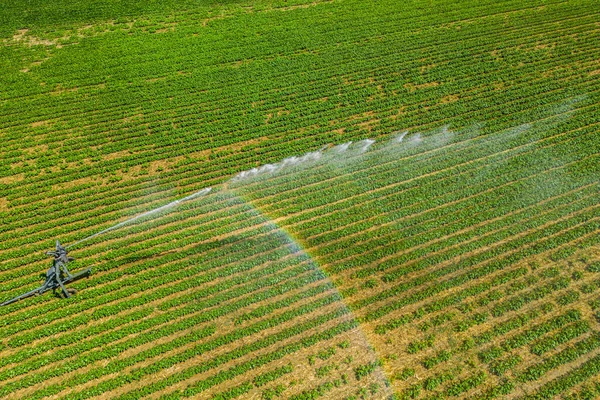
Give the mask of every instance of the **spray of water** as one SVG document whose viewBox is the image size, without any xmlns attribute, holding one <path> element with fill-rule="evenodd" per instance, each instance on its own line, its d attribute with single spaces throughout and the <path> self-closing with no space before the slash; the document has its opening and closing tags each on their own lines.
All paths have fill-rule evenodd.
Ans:
<svg viewBox="0 0 600 400">
<path fill-rule="evenodd" d="M 370 139 L 366 139 L 359 142 L 360 148 L 360 152 L 363 153 L 367 151 L 375 142 L 375 140 Z"/>
<path fill-rule="evenodd" d="M 186 197 L 174 201 L 170 203 L 149 211 L 143 213 L 120 223 L 89 236 L 67 246 L 64 248 L 70 248 L 101 235 L 120 228 L 137 222 L 150 216 L 166 211 L 175 207 L 182 203 L 192 200 L 205 195 L 211 192 L 212 188 L 209 187 L 201 190 Z"/>
<path fill-rule="evenodd" d="M 241 172 L 235 176 L 232 180 L 233 182 L 241 180 L 245 178 L 253 177 L 259 175 L 267 173 L 272 173 L 278 171 L 283 168 L 293 166 L 304 164 L 310 161 L 314 161 L 320 159 L 322 154 L 322 150 L 308 153 L 302 156 L 295 156 L 287 158 L 280 162 L 276 164 L 267 164 L 257 168 L 253 168 L 249 170 Z"/>
<path fill-rule="evenodd" d="M 349 147 L 353 142 L 351 141 L 335 146 L 332 150 L 338 153 L 344 153 Z"/>
<path fill-rule="evenodd" d="M 345 159 L 349 159 L 362 154 L 370 150 L 372 145 L 377 142 L 372 139 L 365 139 L 355 143 L 351 141 L 334 146 L 330 145 L 325 146 L 319 150 L 307 153 L 301 156 L 295 156 L 287 158 L 278 163 L 265 165 L 238 173 L 225 186 L 236 186 L 242 183 L 260 176 L 272 176 L 277 173 L 287 170 L 294 170 L 294 168 L 308 167 L 313 166 L 319 163 L 335 162 L 336 159 L 340 160 L 340 154 L 345 154 Z"/>
<path fill-rule="evenodd" d="M 423 140 L 420 133 L 418 133 L 413 136 L 411 136 L 410 141 L 413 144 L 418 144 L 422 143 Z"/>
<path fill-rule="evenodd" d="M 401 143 L 404 139 L 404 138 L 408 133 L 408 131 L 404 131 L 402 132 L 396 132 L 396 135 L 394 139 L 392 140 L 396 143 Z"/>
</svg>

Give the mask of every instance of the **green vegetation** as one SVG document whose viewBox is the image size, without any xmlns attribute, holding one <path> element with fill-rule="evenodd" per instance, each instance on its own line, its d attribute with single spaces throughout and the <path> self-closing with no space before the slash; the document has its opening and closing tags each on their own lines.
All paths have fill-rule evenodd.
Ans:
<svg viewBox="0 0 600 400">
<path fill-rule="evenodd" d="M 0 308 L 0 398 L 259 398 L 268 399 L 363 398 L 500 398 L 524 394 L 526 398 L 592 398 L 598 394 L 600 331 L 600 92 L 599 15 L 592 0 L 476 1 L 411 1 L 305 0 L 112 2 L 61 0 L 52 3 L 3 1 L 0 11 L 0 282 L 6 299 L 38 286 L 50 261 L 43 256 L 58 238 L 72 247 L 73 271 L 92 266 L 91 278 L 73 284 L 80 293 L 62 301 L 48 294 Z M 98 236 L 90 236 L 152 209 L 155 213 Z M 208 187 L 213 191 L 185 202 L 171 203 Z"/>
</svg>

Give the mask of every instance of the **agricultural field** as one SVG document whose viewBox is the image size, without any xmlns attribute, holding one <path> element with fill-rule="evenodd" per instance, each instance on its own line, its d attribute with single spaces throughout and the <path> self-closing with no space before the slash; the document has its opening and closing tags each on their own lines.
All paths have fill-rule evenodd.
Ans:
<svg viewBox="0 0 600 400">
<path fill-rule="evenodd" d="M 596 1 L 366 1 L 348 0 L 82 2 L 73 0 L 13 2 L 0 0 L 0 302 L 40 286 L 52 261 L 43 253 L 53 249 L 56 238 L 69 246 L 72 272 L 92 267 L 91 277 L 69 284 L 79 292 L 68 300 L 49 293 L 0 307 L 0 398 L 13 399 L 457 399 L 591 399 L 600 398 L 600 4 Z"/>
</svg>

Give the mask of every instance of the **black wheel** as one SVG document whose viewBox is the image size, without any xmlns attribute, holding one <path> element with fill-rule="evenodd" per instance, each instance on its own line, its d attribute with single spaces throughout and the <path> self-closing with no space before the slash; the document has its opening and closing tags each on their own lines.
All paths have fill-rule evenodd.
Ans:
<svg viewBox="0 0 600 400">
<path fill-rule="evenodd" d="M 70 295 L 75 295 L 77 292 L 78 291 L 74 288 L 68 288 L 66 289 L 67 291 Z"/>
</svg>

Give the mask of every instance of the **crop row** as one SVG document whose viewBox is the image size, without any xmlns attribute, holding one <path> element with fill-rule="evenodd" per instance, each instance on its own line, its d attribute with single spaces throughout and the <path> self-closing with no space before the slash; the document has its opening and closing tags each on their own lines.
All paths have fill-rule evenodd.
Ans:
<svg viewBox="0 0 600 400">
<path fill-rule="evenodd" d="M 600 372 L 600 355 L 596 355 L 581 365 L 571 370 L 565 374 L 545 384 L 536 390 L 533 394 L 522 397 L 528 400 L 549 398 L 563 392 L 567 389 L 596 375 Z"/>
<path fill-rule="evenodd" d="M 590 330 L 589 322 L 585 321 L 579 321 L 571 325 L 565 327 L 555 334 L 551 336 L 545 337 L 532 345 L 530 350 L 534 354 L 540 356 L 547 352 L 552 350 L 559 345 L 565 343 L 586 333 Z"/>
<path fill-rule="evenodd" d="M 440 309 L 440 304 L 448 303 L 453 304 L 464 297 L 459 291 L 459 293 L 452 295 L 448 298 L 443 297 L 432 301 L 428 303 L 412 314 L 405 314 L 398 318 L 393 318 L 389 320 L 384 324 L 377 325 L 375 328 L 375 332 L 381 334 L 385 334 L 389 331 L 395 329 L 412 321 L 416 318 L 422 317 L 426 314 L 436 311 Z M 482 284 L 478 285 L 477 291 L 482 291 L 489 290 L 526 274 L 527 270 L 523 268 L 519 268 L 511 271 L 505 271 L 492 278 L 490 282 L 485 282 Z M 471 290 L 469 293 L 475 294 Z"/>
<path fill-rule="evenodd" d="M 229 285 L 236 284 L 236 279 L 232 280 L 234 281 L 225 282 L 210 289 L 210 291 L 205 291 L 206 294 L 215 293 L 220 290 L 222 290 L 228 287 L 223 285 Z M 260 287 L 260 281 L 257 281 L 256 285 L 254 282 L 249 287 L 241 288 L 236 292 L 240 294 L 248 291 L 254 290 Z M 222 301 L 227 298 L 226 296 L 231 297 L 233 295 L 226 292 L 223 292 L 218 298 L 217 300 L 213 299 L 212 302 L 215 303 L 215 302 Z M 159 299 L 164 294 L 159 291 L 151 296 L 149 300 L 155 299 Z M 269 268 L 268 268 L 263 272 L 262 272 L 253 279 L 255 279 L 266 273 L 269 273 Z M 314 275 L 317 279 L 323 279 L 317 277 L 322 276 L 318 274 Z M 198 301 L 200 297 L 195 296 L 196 301 Z M 97 300 L 97 296 L 92 296 L 93 299 Z M 277 267 L 271 267 L 270 269 L 273 270 Z M 237 279 L 237 282 L 242 282 L 242 280 Z M 302 269 L 296 271 L 300 271 L 306 267 L 302 267 Z M 187 287 L 187 285 L 183 285 L 183 288 Z M 313 267 L 309 267 L 308 266 L 309 270 Z M 199 306 L 194 307 L 197 309 Z M 122 295 L 119 292 L 118 295 Z M 235 291 L 231 293 L 236 293 Z M 144 297 L 140 298 L 143 299 Z M 286 273 L 284 269 L 285 274 Z M 101 314 L 104 315 L 104 313 Z M 281 265 L 280 268 L 281 270 Z M 186 282 L 181 282 L 184 283 Z"/>
<path fill-rule="evenodd" d="M 561 351 L 546 358 L 522 371 L 518 377 L 523 382 L 536 380 L 549 371 L 561 365 L 574 361 L 580 357 L 592 351 L 600 346 L 600 337 L 597 332 L 593 332 L 590 336 L 577 342 Z"/>
<path fill-rule="evenodd" d="M 517 334 L 509 338 L 504 339 L 499 346 L 493 346 L 486 350 L 481 352 L 478 354 L 479 358 L 482 362 L 487 363 L 499 357 L 504 352 L 513 350 L 531 342 L 547 333 L 565 326 L 566 324 L 580 320 L 582 314 L 577 310 L 570 310 L 560 315 L 552 318 L 542 323 L 536 325 L 523 332 Z"/>
</svg>

